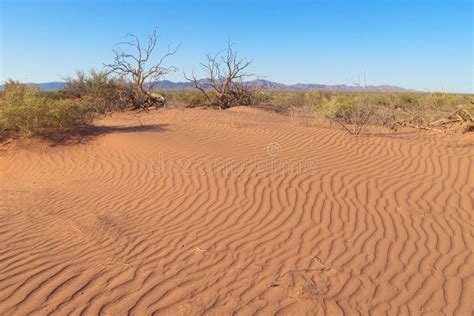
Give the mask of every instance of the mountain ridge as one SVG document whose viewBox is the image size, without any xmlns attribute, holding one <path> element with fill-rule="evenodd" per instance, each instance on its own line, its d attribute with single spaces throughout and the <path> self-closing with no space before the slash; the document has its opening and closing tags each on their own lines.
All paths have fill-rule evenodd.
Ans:
<svg viewBox="0 0 474 316">
<path fill-rule="evenodd" d="M 340 84 L 331 85 L 327 84 L 305 83 L 287 84 L 261 79 L 244 82 L 247 86 L 257 86 L 263 88 L 264 90 L 297 91 L 302 91 L 315 90 L 337 92 L 407 92 L 414 92 L 416 90 L 390 85 L 371 85 L 363 87 L 363 86 Z M 195 85 L 191 82 L 176 82 L 168 80 L 162 80 L 157 82 L 158 88 L 165 90 L 178 90 L 193 89 Z M 53 82 L 31 83 L 27 83 L 27 85 L 39 88 L 40 90 L 47 91 L 54 91 L 63 89 L 66 85 L 66 82 L 58 81 L 51 81 Z M 206 79 L 200 79 L 201 84 L 206 81 Z M 4 89 L 4 85 L 0 85 L 0 91 Z"/>
</svg>

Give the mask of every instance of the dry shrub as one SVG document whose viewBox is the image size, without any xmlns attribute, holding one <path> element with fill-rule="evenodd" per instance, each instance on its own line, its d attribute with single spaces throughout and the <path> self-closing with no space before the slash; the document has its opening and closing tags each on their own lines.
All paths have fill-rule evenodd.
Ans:
<svg viewBox="0 0 474 316">
<path fill-rule="evenodd" d="M 224 109 L 236 106 L 254 105 L 258 103 L 258 99 L 261 93 L 261 89 L 257 84 L 254 88 L 244 81 L 256 76 L 247 72 L 247 70 L 253 61 L 238 58 L 238 51 L 234 49 L 233 43 L 228 42 L 227 47 L 215 54 L 216 55 L 206 54 L 206 62 L 201 64 L 203 70 L 207 78 L 199 80 L 194 73 L 189 77 L 185 75 L 185 77 L 188 81 L 193 83 L 196 90 L 202 93 L 206 101 L 203 105 L 213 106 Z"/>
</svg>

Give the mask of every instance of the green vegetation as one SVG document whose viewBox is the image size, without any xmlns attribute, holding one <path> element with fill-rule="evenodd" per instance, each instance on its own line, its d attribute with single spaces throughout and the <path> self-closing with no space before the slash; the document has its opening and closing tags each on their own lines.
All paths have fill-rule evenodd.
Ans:
<svg viewBox="0 0 474 316">
<path fill-rule="evenodd" d="M 18 134 L 24 137 L 29 137 L 48 129 L 65 129 L 70 128 L 76 125 L 90 122 L 93 117 L 89 109 L 84 107 L 78 102 L 73 99 L 60 98 L 56 95 L 55 99 L 47 94 L 36 89 L 14 81 L 8 81 L 0 99 L 0 138 L 14 134 Z"/>
<path fill-rule="evenodd" d="M 396 130 L 402 126 L 414 127 L 441 131 L 450 130 L 473 131 L 473 125 L 470 113 L 474 113 L 474 96 L 466 94 L 422 93 L 409 92 L 399 93 L 364 93 L 326 92 L 314 90 L 301 92 L 297 91 L 262 91 L 253 95 L 252 105 L 263 105 L 276 108 L 283 112 L 302 111 L 335 122 L 352 135 L 360 135 L 368 125 L 390 128 Z M 134 87 L 124 80 L 112 77 L 106 73 L 93 70 L 89 73 L 77 72 L 75 77 L 68 78 L 66 89 L 59 91 L 45 92 L 14 81 L 7 82 L 4 90 L 0 95 L 0 137 L 15 135 L 29 137 L 51 129 L 65 130 L 81 124 L 90 123 L 97 115 L 137 108 L 136 104 L 137 100 Z M 208 101 L 200 90 L 181 90 L 161 91 L 169 107 L 192 107 L 208 105 Z"/>
<path fill-rule="evenodd" d="M 82 71 L 77 71 L 75 77 L 70 77 L 66 79 L 66 87 L 65 92 L 67 97 L 79 100 L 83 107 L 89 109 L 98 114 L 104 114 L 112 112 L 122 111 L 130 107 L 133 107 L 136 102 L 136 96 L 135 91 L 131 85 L 124 80 L 119 78 L 114 78 L 103 72 L 99 72 L 95 70 L 91 70 L 88 75 Z"/>
</svg>

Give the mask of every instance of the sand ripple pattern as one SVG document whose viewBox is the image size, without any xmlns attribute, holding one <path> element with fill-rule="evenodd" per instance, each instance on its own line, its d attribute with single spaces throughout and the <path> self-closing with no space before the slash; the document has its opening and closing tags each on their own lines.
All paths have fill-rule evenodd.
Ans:
<svg viewBox="0 0 474 316">
<path fill-rule="evenodd" d="M 144 124 L 164 124 L 166 130 L 109 134 L 83 145 L 7 152 L 0 157 L 0 315 L 49 314 L 58 315 L 231 314 L 248 314 L 448 314 L 469 315 L 473 313 L 474 281 L 474 168 L 472 147 L 452 146 L 429 135 L 399 134 L 353 138 L 336 129 L 303 126 L 279 115 L 251 110 L 233 111 L 167 110 L 141 117 Z M 107 120 L 104 124 L 130 124 L 134 119 L 125 114 Z"/>
</svg>

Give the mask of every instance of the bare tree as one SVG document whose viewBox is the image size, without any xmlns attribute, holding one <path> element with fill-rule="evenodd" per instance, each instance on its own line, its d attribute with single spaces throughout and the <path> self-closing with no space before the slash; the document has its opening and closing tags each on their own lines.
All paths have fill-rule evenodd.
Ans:
<svg viewBox="0 0 474 316">
<path fill-rule="evenodd" d="M 104 65 L 109 73 L 113 73 L 124 79 L 130 80 L 134 86 L 137 98 L 139 102 L 138 106 L 143 106 L 152 101 L 160 98 L 164 100 L 161 96 L 152 93 L 154 84 L 165 75 L 178 70 L 173 66 L 166 67 L 162 65 L 166 59 L 177 52 L 179 45 L 173 48 L 169 44 L 166 53 L 160 57 L 154 60 L 153 54 L 156 47 L 158 36 L 156 28 L 148 37 L 147 43 L 142 43 L 137 36 L 130 34 L 125 35 L 130 40 L 117 43 L 116 46 L 117 48 L 113 50 L 114 56 L 114 63 Z"/>
<path fill-rule="evenodd" d="M 205 97 L 209 105 L 214 105 L 220 108 L 227 108 L 238 105 L 247 105 L 252 104 L 253 96 L 256 91 L 252 91 L 249 86 L 244 83 L 244 80 L 256 75 L 247 72 L 247 69 L 253 62 L 245 59 L 239 59 L 232 43 L 228 42 L 227 47 L 214 55 L 210 54 L 206 54 L 207 62 L 201 64 L 203 71 L 205 72 L 206 78 L 202 80 L 198 80 L 194 73 L 189 77 L 185 75 L 186 80 L 194 83 L 195 88 L 201 92 Z"/>
</svg>

